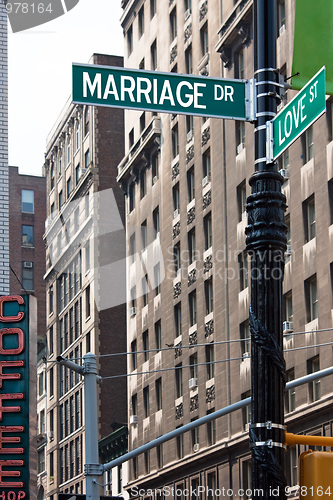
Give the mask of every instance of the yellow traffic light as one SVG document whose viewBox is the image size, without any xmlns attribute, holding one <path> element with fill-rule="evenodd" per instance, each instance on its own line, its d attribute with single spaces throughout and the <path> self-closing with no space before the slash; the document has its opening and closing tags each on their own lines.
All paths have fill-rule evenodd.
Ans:
<svg viewBox="0 0 333 500">
<path fill-rule="evenodd" d="M 299 497 L 304 500 L 329 499 L 333 494 L 333 452 L 325 452 L 308 450 L 300 455 L 299 461 L 300 467 L 299 482 L 300 484 Z"/>
</svg>

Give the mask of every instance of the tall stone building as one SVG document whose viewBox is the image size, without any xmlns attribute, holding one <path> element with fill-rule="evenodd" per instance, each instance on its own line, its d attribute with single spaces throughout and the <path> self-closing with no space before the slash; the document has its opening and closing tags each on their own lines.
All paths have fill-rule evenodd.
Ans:
<svg viewBox="0 0 333 500">
<path fill-rule="evenodd" d="M 3 1 L 0 6 L 0 36 L 1 44 L 0 51 L 1 55 L 0 74 L 0 84 L 1 88 L 0 101 L 1 127 L 0 125 L 0 142 L 1 146 L 0 157 L 0 248 L 1 252 L 0 261 L 0 295 L 9 295 L 9 222 L 8 203 L 9 199 L 8 182 L 8 53 L 7 14 L 5 5 Z"/>
<path fill-rule="evenodd" d="M 100 355 L 126 351 L 126 346 L 124 298 L 110 292 L 112 284 L 108 278 L 108 267 L 114 265 L 119 269 L 124 268 L 125 255 L 124 238 L 124 196 L 116 180 L 117 165 L 123 156 L 123 110 L 77 105 L 68 102 L 48 138 L 44 169 L 47 182 L 47 218 L 44 238 L 47 248 L 45 281 L 47 292 L 47 403 L 46 424 L 47 438 L 45 468 L 47 472 L 47 498 L 55 500 L 59 492 L 72 493 L 84 493 L 85 433 L 83 383 L 82 377 L 57 363 L 57 356 L 61 355 L 82 365 L 82 358 L 88 351 Z M 115 426 L 126 424 L 126 379 L 122 377 L 106 381 L 99 386 L 98 396 L 99 438 L 110 435 Z M 98 374 L 103 377 L 124 374 L 126 370 L 126 359 L 118 356 L 114 358 L 106 357 L 98 358 Z M 90 64 L 122 66 L 123 61 L 121 57 L 93 54 Z M 119 288 L 118 281 L 112 288 Z"/>
<path fill-rule="evenodd" d="M 141 256 L 128 259 L 127 350 L 132 353 L 128 360 L 129 450 L 209 413 L 248 397 L 250 393 L 249 288 L 249 261 L 245 248 L 246 198 L 250 194 L 249 179 L 254 170 L 253 124 L 247 122 L 127 110 L 125 124 L 125 155 L 118 167 L 118 179 L 126 193 L 126 219 L 128 254 Z M 279 159 L 279 168 L 284 178 L 283 191 L 287 199 L 286 223 L 289 228 L 283 291 L 284 317 L 284 345 L 288 381 L 332 365 L 332 232 L 333 226 L 332 103 L 327 99 L 327 113 L 303 134 Z M 125 67 L 239 79 L 253 78 L 253 49 L 252 0 L 213 2 L 209 0 L 123 0 L 122 26 L 125 38 Z M 248 434 L 250 410 L 246 407 L 166 443 L 131 460 L 128 488 L 135 497 L 143 498 L 144 489 L 167 486 L 181 489 L 200 486 L 231 489 L 238 498 L 237 489 L 250 487 L 251 467 Z M 287 392 L 285 404 L 288 431 L 331 435 L 332 378 L 328 377 Z M 295 0 L 277 0 L 277 68 L 286 78 L 291 75 Z M 286 453 L 287 485 L 297 484 L 297 457 L 305 446 L 296 446 Z M 279 108 L 293 97 L 294 92 L 287 90 Z M 161 245 L 163 260 L 155 259 L 154 248 Z M 215 498 L 214 493 L 207 492 L 202 498 Z"/>
</svg>

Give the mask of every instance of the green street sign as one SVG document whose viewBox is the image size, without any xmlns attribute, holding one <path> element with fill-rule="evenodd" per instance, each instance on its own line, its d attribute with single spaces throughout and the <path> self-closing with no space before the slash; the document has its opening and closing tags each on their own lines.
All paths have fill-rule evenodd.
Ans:
<svg viewBox="0 0 333 500">
<path fill-rule="evenodd" d="M 254 104 L 254 87 L 253 80 L 240 80 L 213 78 L 201 76 L 128 69 L 106 66 L 73 64 L 73 103 L 116 107 L 148 111 L 163 112 L 174 114 L 183 114 L 251 121 L 255 119 Z"/>
<path fill-rule="evenodd" d="M 290 102 L 275 116 L 273 120 L 267 123 L 267 163 L 270 163 L 278 157 L 310 126 L 324 113 L 326 108 L 325 95 L 325 67 L 322 67 L 318 72 Z"/>
</svg>

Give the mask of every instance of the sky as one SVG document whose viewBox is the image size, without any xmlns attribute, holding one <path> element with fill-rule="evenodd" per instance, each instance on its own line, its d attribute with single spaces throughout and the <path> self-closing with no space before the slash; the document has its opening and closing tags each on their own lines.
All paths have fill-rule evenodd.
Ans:
<svg viewBox="0 0 333 500">
<path fill-rule="evenodd" d="M 80 0 L 77 6 L 67 13 L 53 21 L 37 27 L 14 34 L 8 25 L 8 74 L 9 96 L 9 166 L 19 166 L 19 174 L 41 175 L 46 147 L 46 139 L 70 96 L 72 83 L 71 68 L 73 62 L 87 63 L 93 53 L 101 53 L 123 56 L 123 36 L 120 20 L 122 13 L 121 0 Z"/>
</svg>

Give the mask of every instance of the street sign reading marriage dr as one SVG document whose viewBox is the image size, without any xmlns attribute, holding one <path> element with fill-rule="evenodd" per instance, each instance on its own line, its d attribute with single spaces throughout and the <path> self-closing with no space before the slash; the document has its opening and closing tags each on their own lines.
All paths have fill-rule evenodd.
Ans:
<svg viewBox="0 0 333 500">
<path fill-rule="evenodd" d="M 253 80 L 241 80 L 214 78 L 194 75 L 184 75 L 176 73 L 164 73 L 152 71 L 127 69 L 107 66 L 73 64 L 73 103 L 107 106 L 150 111 L 163 112 L 174 114 L 182 114 L 250 121 L 254 120 L 254 90 Z"/>
</svg>

